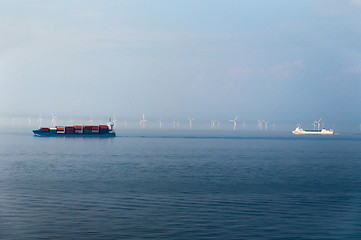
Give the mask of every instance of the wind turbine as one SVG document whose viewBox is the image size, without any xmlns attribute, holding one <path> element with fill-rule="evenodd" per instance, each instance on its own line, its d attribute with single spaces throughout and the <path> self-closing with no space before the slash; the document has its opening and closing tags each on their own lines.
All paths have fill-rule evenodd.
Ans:
<svg viewBox="0 0 361 240">
<path fill-rule="evenodd" d="M 265 129 L 267 132 L 268 128 L 268 121 L 263 120 L 265 125 Z"/>
<path fill-rule="evenodd" d="M 217 122 L 212 119 L 211 122 L 211 128 L 214 129 L 215 127 L 215 122 Z"/>
<path fill-rule="evenodd" d="M 116 122 L 119 120 L 117 120 L 115 115 L 113 116 L 114 128 L 116 127 Z"/>
<path fill-rule="evenodd" d="M 162 127 L 162 120 L 161 119 L 158 121 L 159 123 L 160 130 Z"/>
<path fill-rule="evenodd" d="M 173 129 L 177 128 L 176 127 L 176 121 L 173 121 Z"/>
<path fill-rule="evenodd" d="M 30 114 L 28 118 L 27 116 L 28 124 L 29 128 L 31 125 L 31 116 Z"/>
<path fill-rule="evenodd" d="M 144 129 L 145 128 L 145 124 L 147 121 L 145 118 L 144 114 L 143 112 L 142 119 L 139 123 L 139 127 L 140 126 Z"/>
<path fill-rule="evenodd" d="M 236 129 L 236 121 L 238 117 L 237 115 L 236 118 L 234 120 L 230 120 L 228 121 L 233 122 L 234 128 L 234 132 Z"/>
<path fill-rule="evenodd" d="M 41 124 L 43 119 L 42 118 L 40 113 L 40 116 L 38 120 L 39 122 L 39 130 L 41 128 Z"/>
<path fill-rule="evenodd" d="M 192 129 L 192 121 L 195 119 L 192 119 L 188 118 L 189 124 L 189 128 Z"/>
<path fill-rule="evenodd" d="M 90 125 L 93 125 L 94 121 L 92 120 L 92 116 L 88 122 Z"/>
<path fill-rule="evenodd" d="M 262 131 L 262 121 L 260 120 L 258 120 L 258 124 L 257 125 L 260 131 L 261 129 Z"/>
<path fill-rule="evenodd" d="M 317 129 L 316 128 L 316 121 L 314 121 L 312 125 L 313 125 L 313 130 Z"/>
<path fill-rule="evenodd" d="M 52 123 L 53 127 L 56 127 L 56 117 L 52 114 L 54 113 L 51 113 L 52 117 Z"/>
<path fill-rule="evenodd" d="M 320 130 L 320 125 L 321 119 L 320 117 L 319 121 L 314 121 L 314 125 L 315 124 L 317 123 L 318 127 L 318 130 Z"/>
</svg>

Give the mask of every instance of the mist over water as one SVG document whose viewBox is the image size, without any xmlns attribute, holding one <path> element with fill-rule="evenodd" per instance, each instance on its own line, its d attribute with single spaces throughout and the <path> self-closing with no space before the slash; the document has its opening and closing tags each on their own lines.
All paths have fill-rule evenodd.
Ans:
<svg viewBox="0 0 361 240">
<path fill-rule="evenodd" d="M 197 134 L 189 135 L 160 136 L 149 130 L 146 136 L 137 130 L 137 134 L 129 135 L 118 133 L 118 137 L 106 139 L 82 138 L 54 138 L 34 137 L 29 133 L 0 133 L 0 219 L 0 238 L 11 239 L 36 238 L 56 238 L 129 239 L 150 237 L 171 239 L 208 238 L 228 239 L 251 238 L 307 238 L 348 239 L 357 238 L 360 234 L 361 208 L 359 203 L 361 199 L 361 152 L 360 147 L 361 139 L 356 136 L 331 136 L 298 137 L 287 135 L 234 137 L 230 136 L 217 137 Z"/>
<path fill-rule="evenodd" d="M 335 1 L 211 1 L 207 0 L 157 1 L 68 1 L 26 1 L 13 0 L 0 2 L 0 239 L 217 239 L 361 239 L 361 113 L 360 109 L 361 71 L 361 4 L 358 0 Z M 105 124 L 116 116 L 116 138 L 34 137 L 32 131 L 40 127 Z M 323 127 L 334 130 L 334 136 L 295 136 L 290 133 L 299 123 L 303 129 L 312 129 L 321 117 Z M 147 121 L 143 127 L 140 123 L 144 115 Z M 231 120 L 237 119 L 236 132 Z M 187 119 L 194 119 L 191 126 Z"/>
<path fill-rule="evenodd" d="M 141 118 L 137 119 L 133 119 L 119 118 L 114 116 L 108 117 L 86 117 L 56 117 L 56 126 L 87 125 L 95 125 L 106 124 L 115 117 L 116 121 L 115 130 L 121 134 L 136 136 L 140 134 L 165 136 L 169 134 L 174 135 L 195 135 L 204 134 L 212 136 L 235 136 L 258 135 L 262 136 L 277 135 L 288 135 L 299 123 L 303 129 L 314 129 L 313 121 L 305 122 L 296 122 L 292 123 L 286 122 L 279 122 L 267 121 L 267 129 L 264 122 L 259 126 L 257 120 L 247 121 L 241 119 L 237 120 L 236 131 L 233 131 L 233 123 L 226 119 L 216 119 L 213 127 L 211 119 L 196 119 L 192 121 L 192 127 L 190 130 L 189 122 L 186 117 L 179 120 L 165 119 L 161 119 L 162 124 L 159 123 L 160 119 L 149 118 L 143 129 L 140 123 Z M 28 115 L 20 117 L 0 117 L 0 131 L 7 132 L 21 132 L 25 133 L 40 127 L 39 115 L 38 117 Z M 340 126 L 321 121 L 320 128 L 333 129 L 335 133 L 344 135 L 357 134 L 361 133 L 360 125 L 356 123 L 348 125 L 342 125 Z M 42 116 L 41 127 L 53 127 L 51 115 L 47 116 Z"/>
</svg>

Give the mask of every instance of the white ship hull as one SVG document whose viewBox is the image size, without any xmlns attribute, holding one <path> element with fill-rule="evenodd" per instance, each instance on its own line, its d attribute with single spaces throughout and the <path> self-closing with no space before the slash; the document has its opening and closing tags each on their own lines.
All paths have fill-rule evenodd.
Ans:
<svg viewBox="0 0 361 240">
<path fill-rule="evenodd" d="M 324 129 L 320 130 L 304 130 L 298 127 L 293 131 L 292 132 L 293 134 L 298 135 L 333 135 L 334 133 L 332 129 L 328 130 Z"/>
</svg>

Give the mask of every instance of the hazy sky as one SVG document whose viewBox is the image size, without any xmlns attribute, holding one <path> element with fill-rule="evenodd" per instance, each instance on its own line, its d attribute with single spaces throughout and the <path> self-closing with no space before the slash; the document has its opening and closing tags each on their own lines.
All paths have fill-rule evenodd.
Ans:
<svg viewBox="0 0 361 240">
<path fill-rule="evenodd" d="M 161 0 L 92 1 L 88 0 L 66 1 L 24 1 L 10 0 L 0 2 L 0 114 L 4 116 L 33 115 L 54 113 L 58 116 L 103 116 L 116 115 L 120 118 L 139 119 L 143 112 L 151 119 L 185 119 L 189 117 L 206 120 L 213 118 L 229 120 L 236 115 L 245 122 L 265 119 L 273 122 L 310 123 L 322 116 L 328 124 L 346 125 L 351 124 L 358 126 L 361 119 L 361 0 L 289 1 L 213 1 L 207 0 L 175 1 Z"/>
</svg>

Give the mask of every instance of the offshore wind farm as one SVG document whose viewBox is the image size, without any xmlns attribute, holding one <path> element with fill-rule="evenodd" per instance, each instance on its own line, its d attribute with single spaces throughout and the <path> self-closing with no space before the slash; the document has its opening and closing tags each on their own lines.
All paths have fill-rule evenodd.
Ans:
<svg viewBox="0 0 361 240">
<path fill-rule="evenodd" d="M 246 123 L 243 119 L 241 128 L 237 127 L 237 121 L 240 121 L 237 115 L 235 118 L 228 121 L 224 120 L 223 121 L 210 119 L 208 122 L 206 119 L 195 119 L 190 117 L 177 120 L 165 120 L 154 118 L 148 121 L 143 112 L 139 120 L 133 119 L 121 119 L 119 122 L 115 115 L 109 118 L 114 123 L 114 128 L 118 130 L 121 137 L 122 131 L 126 129 L 131 130 L 144 129 L 142 130 L 150 129 L 155 130 L 159 129 L 159 131 L 170 129 L 186 130 L 219 131 L 231 131 L 240 133 L 261 132 L 265 132 L 290 133 L 292 128 L 295 126 L 299 128 L 302 126 L 298 123 L 293 125 L 285 124 L 276 129 L 276 122 L 271 122 L 271 130 L 268 126 L 269 121 L 264 120 L 250 121 Z M 37 123 L 39 129 L 42 127 L 53 127 L 78 124 L 84 124 L 93 125 L 94 123 L 93 117 L 91 115 L 87 120 L 86 116 L 75 120 L 73 117 L 67 118 L 59 118 L 52 113 L 45 120 L 43 125 L 43 114 L 40 114 L 38 119 L 32 119 L 31 115 L 25 118 L 28 124 L 24 124 L 21 117 L 11 117 L 11 123 L 8 119 L 7 128 L 11 127 L 19 131 L 23 131 L 29 128 L 34 127 Z M 312 124 L 313 128 L 313 131 L 321 131 L 320 127 L 324 128 L 324 124 L 321 117 L 318 121 L 314 120 Z M 100 125 L 107 122 L 106 118 L 100 118 L 94 122 L 96 122 Z M 331 129 L 336 127 L 333 125 L 327 124 Z M 339 129 L 338 134 L 343 133 Z M 197 123 L 194 128 L 194 121 Z M 226 123 L 221 125 L 222 121 Z M 345 131 L 346 133 L 350 133 L 349 131 Z"/>
<path fill-rule="evenodd" d="M 34 1 L 2 0 L 0 7 L 0 239 L 288 239 L 359 239 L 361 214 L 361 40 L 361 0 L 272 1 L 234 0 L 221 1 L 199 0 L 166 1 L 126 0 L 108 1 L 90 0 L 38 0 Z"/>
</svg>

